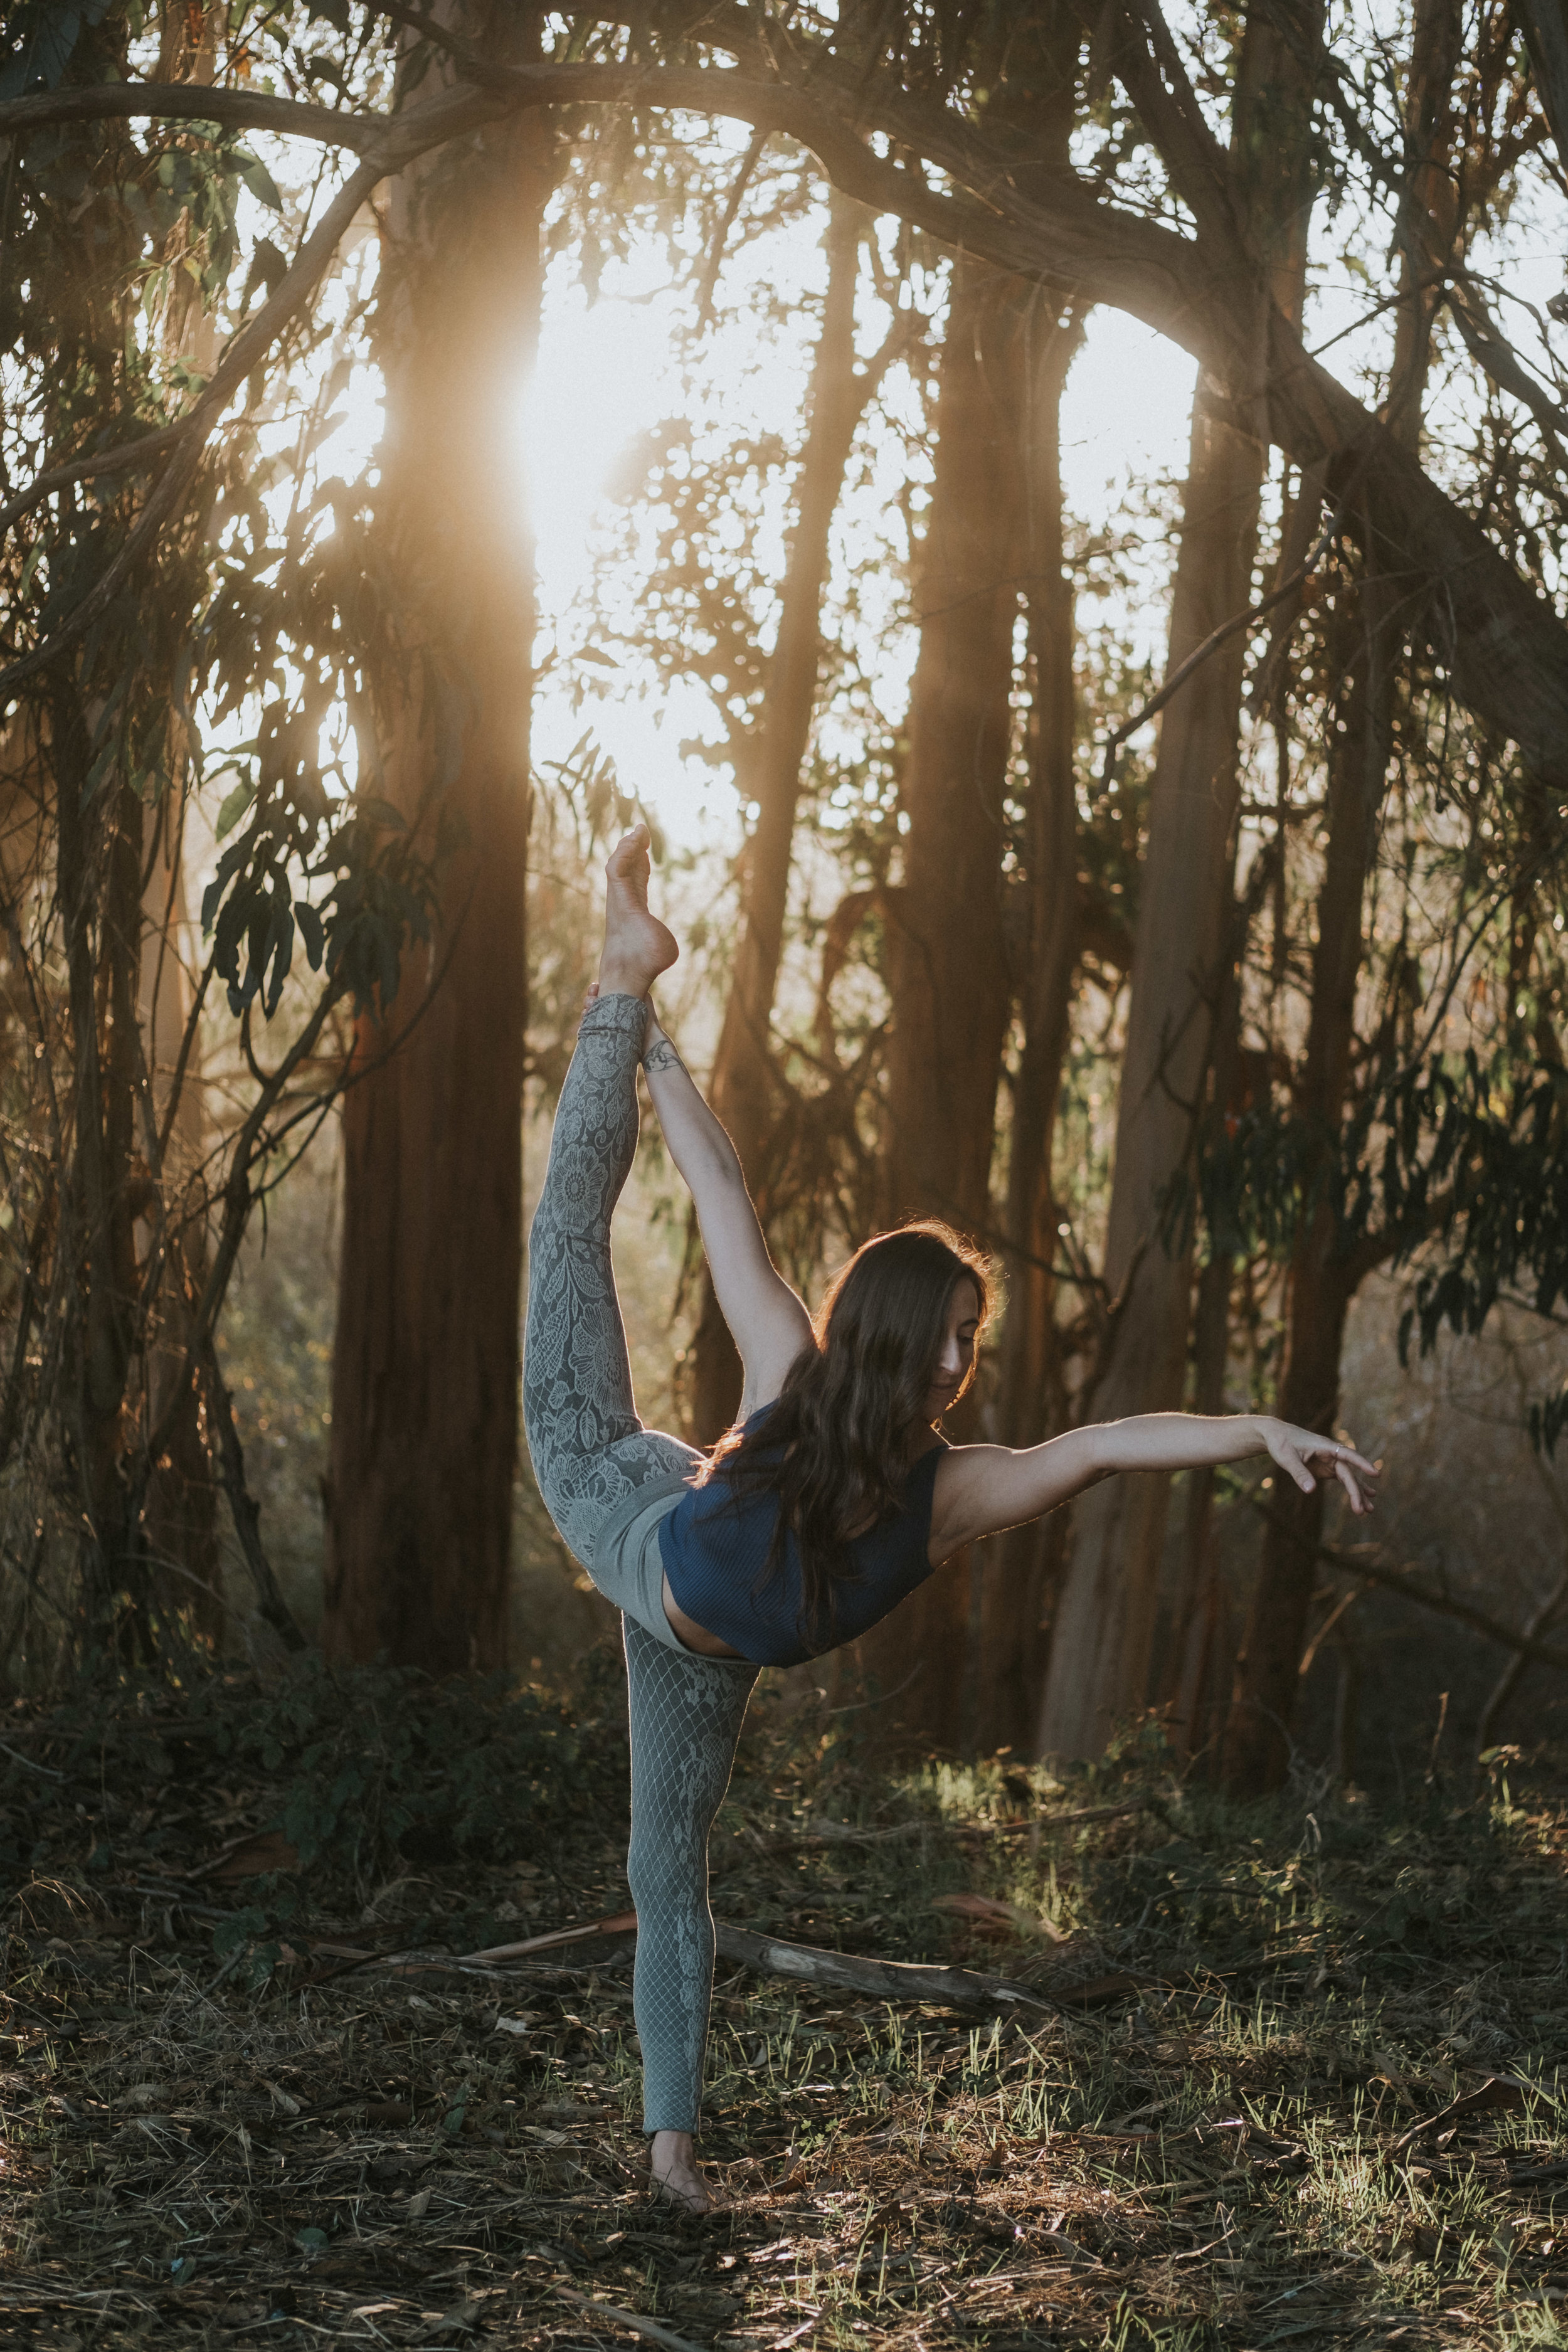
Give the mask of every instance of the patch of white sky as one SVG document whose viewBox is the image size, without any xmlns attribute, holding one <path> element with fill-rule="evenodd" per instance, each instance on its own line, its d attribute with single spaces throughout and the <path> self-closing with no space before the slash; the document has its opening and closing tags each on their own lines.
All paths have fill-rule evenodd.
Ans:
<svg viewBox="0 0 1568 2352">
<path fill-rule="evenodd" d="M 720 282 L 716 323 L 692 368 L 679 334 L 690 297 L 672 287 L 668 248 L 651 239 L 634 242 L 589 304 L 567 255 L 548 279 L 538 368 L 522 404 L 538 554 L 543 647 L 556 657 L 542 683 L 535 711 L 535 757 L 563 761 L 587 725 L 675 843 L 689 847 L 732 843 L 742 814 L 730 772 L 682 744 L 721 744 L 722 730 L 708 691 L 695 680 L 654 691 L 631 663 L 613 677 L 595 667 L 581 708 L 582 667 L 571 656 L 594 635 L 595 618 L 618 630 L 626 618 L 606 551 L 626 545 L 611 488 L 618 455 L 667 419 L 679 416 L 735 440 L 775 434 L 793 451 L 804 441 L 813 347 L 825 272 L 825 205 L 730 254 Z M 1091 535 L 1112 530 L 1130 485 L 1178 475 L 1184 469 L 1195 363 L 1184 353 L 1122 314 L 1095 312 L 1070 375 L 1063 412 L 1063 472 L 1068 501 Z M 929 480 L 924 419 L 913 386 L 895 369 L 861 431 L 864 461 L 847 484 L 833 529 L 836 582 L 858 574 L 851 644 L 878 719 L 894 727 L 902 719 L 916 647 L 901 565 L 902 531 L 896 511 L 909 475 Z M 775 484 L 760 552 L 782 570 L 787 525 L 788 483 Z M 880 341 L 889 316 L 863 269 L 858 339 L 863 357 Z M 1157 653 L 1162 630 L 1158 614 L 1124 614 L 1141 653 Z M 829 750 L 847 761 L 856 753 L 840 716 L 829 724 Z"/>
</svg>

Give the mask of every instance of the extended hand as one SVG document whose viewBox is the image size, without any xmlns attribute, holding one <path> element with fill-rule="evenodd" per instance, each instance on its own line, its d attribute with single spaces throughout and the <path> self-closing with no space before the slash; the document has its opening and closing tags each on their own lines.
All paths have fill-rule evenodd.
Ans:
<svg viewBox="0 0 1568 2352">
<path fill-rule="evenodd" d="M 1282 1421 L 1265 1419 L 1261 1426 L 1270 1458 L 1307 1494 L 1315 1491 L 1319 1477 L 1337 1476 L 1347 1496 L 1352 1511 L 1358 1516 L 1370 1513 L 1375 1502 L 1380 1474 L 1377 1465 L 1351 1447 Z"/>
</svg>

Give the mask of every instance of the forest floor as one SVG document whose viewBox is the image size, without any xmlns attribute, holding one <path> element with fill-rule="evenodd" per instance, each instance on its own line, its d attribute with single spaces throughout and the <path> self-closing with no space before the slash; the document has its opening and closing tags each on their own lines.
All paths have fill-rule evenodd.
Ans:
<svg viewBox="0 0 1568 2352">
<path fill-rule="evenodd" d="M 752 2352 L 867 2346 L 1182 2347 L 1544 2346 L 1564 2342 L 1568 2305 L 1567 1773 L 1553 1758 L 1496 1757 L 1479 1787 L 1435 1777 L 1395 1811 L 1310 1787 L 1247 1811 L 1177 1780 L 1152 1733 L 1067 1778 L 1012 1763 L 877 1771 L 856 1746 L 855 1723 L 758 1703 L 714 1841 L 715 1912 L 729 1925 L 887 1959 L 959 1962 L 1028 1983 L 1039 2005 L 1008 2019 L 824 1990 L 720 1964 L 704 2155 L 725 2209 L 691 2220 L 646 2196 L 626 1936 L 462 1971 L 452 1957 L 624 1910 L 624 1744 L 613 1665 L 602 1658 L 570 1700 L 304 1668 L 270 1685 L 205 1674 L 46 1711 L 18 1706 L 0 1727 L 11 1901 L 1 2022 L 0 2339 L 9 2346 L 513 2346 Z"/>
</svg>

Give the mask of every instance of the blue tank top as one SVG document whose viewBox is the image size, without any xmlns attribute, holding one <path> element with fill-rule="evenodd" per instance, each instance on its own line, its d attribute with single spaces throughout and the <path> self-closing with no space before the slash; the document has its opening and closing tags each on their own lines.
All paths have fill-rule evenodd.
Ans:
<svg viewBox="0 0 1568 2352">
<path fill-rule="evenodd" d="M 794 1534 L 786 1534 L 784 1559 L 756 1591 L 777 1524 L 779 1497 L 767 1492 L 738 1496 L 721 1474 L 684 1496 L 658 1528 L 661 1557 L 672 1594 L 682 1612 L 753 1664 L 795 1665 L 863 1634 L 932 1573 L 928 1558 L 935 1473 L 946 1444 L 939 1440 L 909 1471 L 901 1506 L 847 1545 L 851 1573 L 835 1580 L 833 1628 L 813 1643 L 801 1628 L 802 1583 L 798 1546 Z"/>
</svg>

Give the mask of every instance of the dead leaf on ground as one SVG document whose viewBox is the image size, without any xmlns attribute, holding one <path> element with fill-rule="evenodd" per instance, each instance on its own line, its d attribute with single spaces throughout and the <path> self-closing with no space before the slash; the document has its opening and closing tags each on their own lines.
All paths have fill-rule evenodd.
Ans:
<svg viewBox="0 0 1568 2352">
<path fill-rule="evenodd" d="M 977 1935 L 1002 1936 L 1016 1932 L 1042 1937 L 1058 1946 L 1068 1941 L 1065 1932 L 1039 1915 L 1000 1899 L 966 1892 L 933 1896 L 930 1907 L 961 1916 L 971 1921 Z"/>
<path fill-rule="evenodd" d="M 1040 1989 L 1051 2001 L 1063 2006 L 1092 2006 L 1116 2000 L 1142 1990 L 1166 1984 L 1166 1979 L 1128 1971 L 1119 1971 L 1077 1984 L 1061 1986 L 1047 1982 Z"/>
<path fill-rule="evenodd" d="M 298 1848 L 279 1831 L 266 1831 L 238 1839 L 207 1864 L 190 1873 L 191 1879 L 225 1883 L 273 1873 L 293 1873 L 300 1867 Z"/>
<path fill-rule="evenodd" d="M 1397 2153 L 1418 2138 L 1437 2132 L 1472 2115 L 1489 2111 L 1519 2111 L 1532 2094 L 1531 2086 L 1508 2075 L 1489 2077 L 1476 2090 L 1457 2098 L 1441 2110 L 1416 2121 L 1393 2142 L 1393 2152 Z"/>
</svg>

